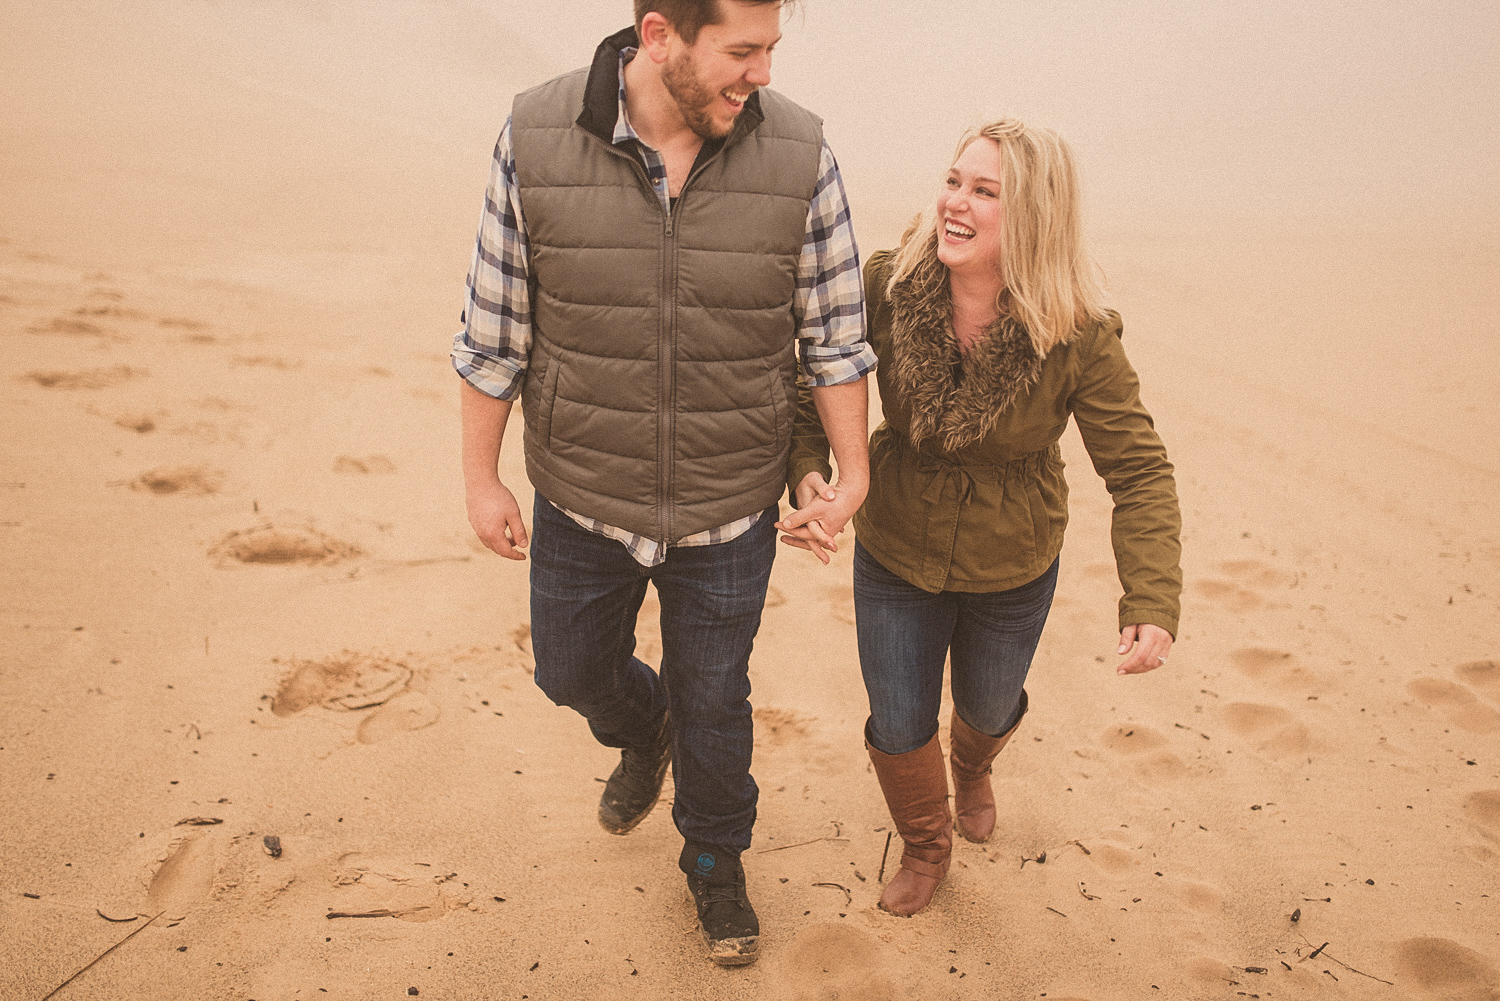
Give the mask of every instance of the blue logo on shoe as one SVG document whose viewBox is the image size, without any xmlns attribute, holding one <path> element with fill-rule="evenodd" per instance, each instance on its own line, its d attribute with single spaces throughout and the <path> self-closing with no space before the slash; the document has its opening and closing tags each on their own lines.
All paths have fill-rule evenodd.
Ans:
<svg viewBox="0 0 1500 1001">
<path fill-rule="evenodd" d="M 700 875 L 707 876 L 715 866 L 716 862 L 715 858 L 711 854 L 705 853 L 699 856 L 697 860 L 698 871 Z"/>
</svg>

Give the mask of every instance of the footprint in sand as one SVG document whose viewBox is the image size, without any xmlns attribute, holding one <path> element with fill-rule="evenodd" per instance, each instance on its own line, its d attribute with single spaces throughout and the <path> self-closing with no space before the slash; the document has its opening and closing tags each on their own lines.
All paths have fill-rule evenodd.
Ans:
<svg viewBox="0 0 1500 1001">
<path fill-rule="evenodd" d="M 377 475 L 392 474 L 396 472 L 396 466 L 388 457 L 381 455 L 374 455 L 362 458 L 348 456 L 339 456 L 334 462 L 333 471 L 340 474 L 351 475 Z"/>
<path fill-rule="evenodd" d="M 810 735 L 807 725 L 811 720 L 787 709 L 772 707 L 762 707 L 754 710 L 753 715 L 756 726 L 756 745 L 763 744 L 771 748 L 780 748 L 790 744 L 806 740 Z"/>
<path fill-rule="evenodd" d="M 1254 703 L 1237 702 L 1224 706 L 1222 711 L 1228 728 L 1235 734 L 1252 742 L 1257 751 L 1273 760 L 1305 755 L 1312 745 L 1311 732 L 1288 710 L 1278 707 Z"/>
<path fill-rule="evenodd" d="M 1422 677 L 1408 683 L 1407 690 L 1419 701 L 1430 708 L 1437 709 L 1454 725 L 1472 733 L 1487 734 L 1500 730 L 1500 714 L 1483 702 L 1466 687 L 1443 679 Z"/>
<path fill-rule="evenodd" d="M 131 414 L 124 414 L 114 419 L 114 423 L 119 427 L 142 434 L 150 433 L 158 428 L 155 420 L 150 414 L 133 413 Z"/>
<path fill-rule="evenodd" d="M 1156 731 L 1138 724 L 1125 723 L 1106 731 L 1099 739 L 1105 748 L 1123 758 L 1137 777 L 1148 784 L 1159 785 L 1177 782 L 1189 775 L 1189 768 L 1183 760 L 1169 750 L 1170 742 L 1166 737 Z"/>
<path fill-rule="evenodd" d="M 388 912 L 384 916 L 412 922 L 427 922 L 441 919 L 454 910 L 467 906 L 473 898 L 454 872 L 441 866 L 402 862 L 360 852 L 351 852 L 338 857 L 327 877 L 334 890 L 325 905 L 328 911 L 361 914 Z"/>
<path fill-rule="evenodd" d="M 299 360 L 290 360 L 277 356 L 236 356 L 231 359 L 231 366 L 238 367 L 267 368 L 284 371 L 288 371 L 301 368 L 303 363 Z"/>
<path fill-rule="evenodd" d="M 311 528 L 282 528 L 266 525 L 230 533 L 209 550 L 209 554 L 221 567 L 239 564 L 266 565 L 310 564 L 333 564 L 362 555 L 363 551 L 356 546 L 331 537 Z"/>
<path fill-rule="evenodd" d="M 1234 968 L 1219 960 L 1204 956 L 1188 961 L 1182 969 L 1187 980 L 1206 992 L 1220 993 L 1227 984 L 1235 983 Z"/>
<path fill-rule="evenodd" d="M 26 329 L 29 333 L 59 336 L 89 336 L 109 340 L 127 340 L 116 331 L 101 326 L 97 323 L 74 316 L 60 316 L 41 323 L 33 324 Z"/>
<path fill-rule="evenodd" d="M 1097 841 L 1091 845 L 1087 857 L 1090 862 L 1107 872 L 1116 875 L 1127 872 L 1134 868 L 1138 863 L 1129 850 L 1115 845 Z"/>
<path fill-rule="evenodd" d="M 1500 702 L 1500 663 L 1492 660 L 1481 660 L 1458 665 L 1453 672 L 1460 682 L 1480 692 L 1493 701 Z"/>
<path fill-rule="evenodd" d="M 1260 595 L 1233 582 L 1211 578 L 1194 581 L 1189 588 L 1196 594 L 1236 614 L 1243 614 L 1261 608 L 1264 602 Z"/>
<path fill-rule="evenodd" d="M 855 621 L 854 591 L 851 585 L 839 585 L 827 588 L 826 592 L 830 611 L 834 618 L 849 625 L 854 625 Z"/>
<path fill-rule="evenodd" d="M 99 390 L 149 375 L 145 370 L 122 365 L 109 368 L 77 371 L 33 371 L 25 374 L 22 378 L 44 388 L 71 390 Z"/>
<path fill-rule="evenodd" d="M 212 891 L 218 867 L 218 851 L 212 835 L 192 834 L 173 842 L 167 855 L 148 882 L 148 895 L 151 913 L 165 912 L 164 917 L 179 919 L 207 898 Z"/>
<path fill-rule="evenodd" d="M 341 710 L 357 710 L 381 705 L 405 690 L 414 673 L 403 663 L 377 655 L 344 651 L 339 654 L 316 661 L 295 660 L 288 667 L 272 699 L 272 713 L 280 717 L 288 717 L 315 705 Z"/>
<path fill-rule="evenodd" d="M 1290 652 L 1256 647 L 1233 650 L 1229 655 L 1230 662 L 1237 671 L 1248 678 L 1288 692 L 1307 694 L 1317 691 L 1321 685 L 1321 680 L 1317 674 L 1298 662 Z"/>
<path fill-rule="evenodd" d="M 223 486 L 224 474 L 219 471 L 199 466 L 164 468 L 148 471 L 130 482 L 131 489 L 161 495 L 173 494 L 210 495 L 218 493 Z"/>
<path fill-rule="evenodd" d="M 1399 986 L 1412 985 L 1426 993 L 1450 1001 L 1494 1001 L 1500 997 L 1500 968 L 1480 953 L 1447 939 L 1435 937 L 1418 937 L 1405 940 L 1398 945 L 1396 952 Z"/>
<path fill-rule="evenodd" d="M 208 329 L 207 323 L 187 318 L 167 316 L 158 318 L 157 325 L 164 328 L 192 331 L 200 331 Z M 187 337 L 186 340 L 198 343 L 212 343 L 214 338 Z"/>
<path fill-rule="evenodd" d="M 1482 834 L 1496 844 L 1500 844 L 1500 790 L 1491 789 L 1477 791 L 1469 795 L 1462 805 L 1467 820 Z"/>
<path fill-rule="evenodd" d="M 1296 579 L 1258 560 L 1247 559 L 1221 562 L 1217 566 L 1222 573 L 1244 586 L 1261 588 L 1290 587 Z"/>
<path fill-rule="evenodd" d="M 381 742 L 404 733 L 425 729 L 437 723 L 441 715 L 440 708 L 423 693 L 416 691 L 407 691 L 395 697 L 362 720 L 357 730 L 357 740 L 363 744 L 372 744 Z"/>
<path fill-rule="evenodd" d="M 1200 915 L 1212 915 L 1221 912 L 1223 908 L 1223 892 L 1216 887 L 1208 884 L 1189 881 L 1185 881 L 1174 887 L 1173 893 L 1177 900 L 1190 910 Z"/>
<path fill-rule="evenodd" d="M 869 934 L 843 924 L 818 924 L 802 929 L 780 952 L 775 961 L 775 977 L 782 985 L 775 995 L 793 1001 L 835 1001 L 839 999 L 857 999 L 861 1001 L 890 1001 L 907 995 L 899 991 L 890 969 L 891 949 Z"/>
</svg>

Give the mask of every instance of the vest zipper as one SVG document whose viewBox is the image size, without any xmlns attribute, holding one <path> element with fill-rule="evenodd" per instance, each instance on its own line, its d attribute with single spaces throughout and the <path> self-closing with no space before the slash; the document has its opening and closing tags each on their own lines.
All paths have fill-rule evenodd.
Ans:
<svg viewBox="0 0 1500 1001">
<path fill-rule="evenodd" d="M 659 384 L 659 487 L 661 491 L 660 528 L 662 544 L 672 543 L 675 442 L 675 392 L 677 249 L 674 221 L 675 212 L 683 193 L 680 189 L 677 200 L 672 203 L 672 209 L 665 214 L 661 290 L 660 331 L 658 342 Z"/>
<path fill-rule="evenodd" d="M 676 298 L 678 282 L 678 238 L 676 234 L 675 218 L 693 180 L 722 155 L 727 142 L 709 160 L 697 166 L 684 181 L 675 199 L 670 199 L 671 208 L 665 213 L 662 290 L 662 335 L 659 339 L 659 366 L 661 374 L 662 403 L 660 424 L 664 453 L 659 461 L 659 481 L 662 490 L 663 506 L 660 522 L 664 544 L 673 541 L 674 523 L 672 498 L 675 487 L 676 380 L 675 361 L 677 350 Z"/>
<path fill-rule="evenodd" d="M 658 484 L 661 506 L 658 524 L 663 545 L 671 542 L 674 523 L 671 499 L 674 483 L 676 381 L 675 377 L 677 262 L 678 254 L 675 215 L 690 184 L 706 168 L 720 158 L 729 144 L 727 140 L 711 158 L 691 171 L 675 199 L 670 199 L 671 209 L 664 212 L 664 237 L 662 257 L 661 300 L 658 345 L 659 389 L 658 452 Z M 612 153 L 630 162 L 654 203 L 660 208 L 661 203 L 643 166 L 637 158 L 621 151 L 595 134 L 583 131 Z"/>
</svg>

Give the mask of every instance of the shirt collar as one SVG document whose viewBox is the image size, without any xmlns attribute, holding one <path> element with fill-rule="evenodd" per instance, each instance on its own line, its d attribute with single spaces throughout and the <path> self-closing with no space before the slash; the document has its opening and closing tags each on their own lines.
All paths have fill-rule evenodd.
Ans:
<svg viewBox="0 0 1500 1001">
<path fill-rule="evenodd" d="M 633 46 L 628 46 L 621 49 L 618 64 L 618 108 L 612 141 L 616 145 L 633 140 L 640 141 L 638 135 L 629 122 L 627 113 L 625 67 L 635 56 L 638 50 Z"/>
</svg>

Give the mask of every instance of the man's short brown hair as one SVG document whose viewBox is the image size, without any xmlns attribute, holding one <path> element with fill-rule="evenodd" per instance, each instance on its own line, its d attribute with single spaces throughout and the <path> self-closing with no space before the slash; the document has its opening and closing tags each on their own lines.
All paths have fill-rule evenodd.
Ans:
<svg viewBox="0 0 1500 1001">
<path fill-rule="evenodd" d="M 707 25 L 717 24 L 721 21 L 719 4 L 726 0 L 634 0 L 635 23 L 638 31 L 646 14 L 653 12 L 659 13 L 668 21 L 679 36 L 690 45 L 694 43 L 701 29 Z M 756 4 L 779 3 L 789 6 L 797 0 L 727 0 L 733 2 Z"/>
</svg>

